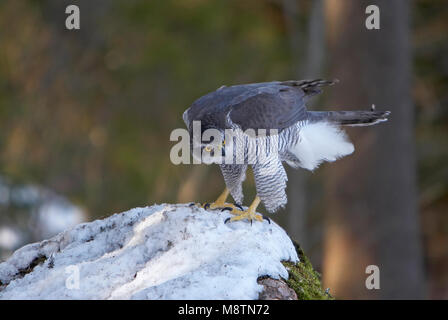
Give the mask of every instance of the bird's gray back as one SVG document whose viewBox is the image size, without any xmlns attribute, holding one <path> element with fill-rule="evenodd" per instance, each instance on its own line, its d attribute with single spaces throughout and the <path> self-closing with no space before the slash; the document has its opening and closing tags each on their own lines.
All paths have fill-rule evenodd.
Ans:
<svg viewBox="0 0 448 320">
<path fill-rule="evenodd" d="M 333 84 L 334 81 L 318 80 L 303 80 L 277 81 L 229 86 L 224 86 L 196 100 L 184 114 L 183 118 L 189 129 L 194 120 L 201 121 L 205 127 L 222 129 L 231 128 L 226 118 L 231 110 L 230 120 L 244 130 L 249 129 L 276 129 L 280 131 L 298 122 L 306 119 L 308 115 L 305 105 L 306 100 L 310 97 L 321 92 L 320 87 Z"/>
<path fill-rule="evenodd" d="M 247 96 L 252 90 L 262 87 L 274 85 L 280 83 L 277 81 L 269 82 L 246 84 L 229 86 L 224 86 L 201 97 L 193 102 L 191 106 L 187 111 L 185 122 L 191 123 L 195 120 L 199 121 L 203 120 L 211 126 L 214 126 L 220 128 L 225 128 L 225 117 L 227 113 L 232 107 L 238 99 L 238 97 L 242 98 Z"/>
</svg>

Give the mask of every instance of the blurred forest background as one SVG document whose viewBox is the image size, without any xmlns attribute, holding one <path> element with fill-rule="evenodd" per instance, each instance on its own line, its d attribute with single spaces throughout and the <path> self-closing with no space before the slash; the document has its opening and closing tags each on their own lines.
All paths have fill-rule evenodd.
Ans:
<svg viewBox="0 0 448 320">
<path fill-rule="evenodd" d="M 224 0 L 145 1 L 141 0 L 12 0 L 0 2 L 0 259 L 4 259 L 15 249 L 30 241 L 38 241 L 82 221 L 89 221 L 138 206 L 167 202 L 211 201 L 220 193 L 224 185 L 217 166 L 175 166 L 169 161 L 170 131 L 183 126 L 182 113 L 198 97 L 223 85 L 279 80 L 314 78 L 336 78 L 341 81 L 313 100 L 310 109 L 368 109 L 374 103 L 378 109 L 393 111 L 389 122 L 375 127 L 347 129 L 356 149 L 354 154 L 335 163 L 326 164 L 313 173 L 289 170 L 289 202 L 287 208 L 273 216 L 304 248 L 315 266 L 323 275 L 323 282 L 337 298 L 448 298 L 448 7 L 445 0 Z M 81 29 L 73 32 L 65 29 L 65 7 L 70 4 L 80 5 Z M 366 6 L 377 4 L 381 11 L 381 30 L 365 29 Z M 365 267 L 370 264 L 378 265 L 381 273 L 381 290 L 367 290 Z M 246 200 L 254 197 L 253 179 L 245 186 Z"/>
</svg>

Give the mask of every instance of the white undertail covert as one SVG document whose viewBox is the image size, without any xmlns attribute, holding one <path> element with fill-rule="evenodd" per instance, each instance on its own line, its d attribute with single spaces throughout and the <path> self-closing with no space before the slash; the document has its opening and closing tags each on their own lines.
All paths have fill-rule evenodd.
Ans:
<svg viewBox="0 0 448 320">
<path fill-rule="evenodd" d="M 326 122 L 315 122 L 300 126 L 299 137 L 298 143 L 290 150 L 300 161 L 300 165 L 301 167 L 311 171 L 315 169 L 324 161 L 332 162 L 338 159 L 354 152 L 354 146 L 348 139 L 347 135 L 340 127 Z"/>
</svg>

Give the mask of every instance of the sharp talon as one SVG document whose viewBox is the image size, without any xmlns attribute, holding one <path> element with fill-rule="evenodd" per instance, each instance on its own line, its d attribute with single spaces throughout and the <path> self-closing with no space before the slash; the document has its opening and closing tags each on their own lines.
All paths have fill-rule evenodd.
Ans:
<svg viewBox="0 0 448 320">
<path fill-rule="evenodd" d="M 270 225 L 271 223 L 271 221 L 268 217 L 262 216 L 263 219 L 268 221 L 269 223 Z"/>
<path fill-rule="evenodd" d="M 225 224 L 230 221 L 230 218 L 226 218 L 228 219 L 225 219 L 224 224 Z"/>
<path fill-rule="evenodd" d="M 206 203 L 204 206 L 205 211 L 206 210 L 210 207 L 210 203 Z"/>
<path fill-rule="evenodd" d="M 221 209 L 221 212 L 226 211 L 231 211 L 234 209 L 230 207 L 225 207 Z"/>
<path fill-rule="evenodd" d="M 244 210 L 242 206 L 238 204 L 235 204 L 235 205 L 239 210 L 244 211 Z"/>
<path fill-rule="evenodd" d="M 254 220 L 250 220 L 250 223 L 252 227 L 253 221 Z"/>
<path fill-rule="evenodd" d="M 195 206 L 196 204 L 197 203 L 193 202 L 189 204 L 189 207 Z"/>
</svg>

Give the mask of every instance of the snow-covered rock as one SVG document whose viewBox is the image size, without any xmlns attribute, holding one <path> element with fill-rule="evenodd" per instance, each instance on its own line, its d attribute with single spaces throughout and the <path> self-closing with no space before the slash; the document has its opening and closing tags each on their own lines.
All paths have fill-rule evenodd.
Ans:
<svg viewBox="0 0 448 320">
<path fill-rule="evenodd" d="M 99 220 L 81 224 L 48 240 L 28 245 L 18 250 L 6 261 L 0 264 L 0 299 L 256 299 L 264 287 L 256 282 L 261 275 L 273 278 L 288 278 L 288 273 L 281 261 L 297 261 L 298 257 L 292 241 L 276 223 L 239 221 L 225 224 L 225 219 L 231 216 L 228 212 L 206 211 L 198 207 L 181 204 L 175 205 L 164 204 L 143 208 L 137 208 Z"/>
</svg>

